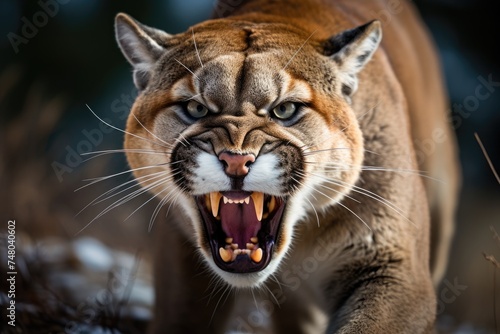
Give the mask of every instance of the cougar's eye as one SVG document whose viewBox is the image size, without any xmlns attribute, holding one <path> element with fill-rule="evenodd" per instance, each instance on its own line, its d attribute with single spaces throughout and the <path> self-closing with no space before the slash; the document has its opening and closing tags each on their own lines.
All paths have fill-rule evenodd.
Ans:
<svg viewBox="0 0 500 334">
<path fill-rule="evenodd" d="M 201 118 L 207 115 L 209 111 L 208 108 L 201 104 L 195 101 L 189 101 L 186 106 L 186 109 L 190 116 L 194 118 Z"/>
<path fill-rule="evenodd" d="M 282 120 L 286 120 L 294 116 L 298 108 L 296 104 L 292 102 L 286 102 L 279 105 L 272 110 L 272 111 L 277 118 Z"/>
</svg>

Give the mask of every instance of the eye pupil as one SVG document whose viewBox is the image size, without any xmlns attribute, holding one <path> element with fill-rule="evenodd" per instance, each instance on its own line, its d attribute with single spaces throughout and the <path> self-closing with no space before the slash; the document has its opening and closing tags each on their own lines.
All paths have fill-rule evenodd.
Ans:
<svg viewBox="0 0 500 334">
<path fill-rule="evenodd" d="M 274 115 L 278 118 L 284 120 L 289 119 L 295 115 L 297 110 L 296 104 L 292 102 L 285 102 L 274 108 L 273 111 Z"/>
<path fill-rule="evenodd" d="M 202 104 L 195 101 L 190 101 L 185 108 L 188 114 L 192 117 L 197 118 L 201 118 L 207 115 L 208 113 L 208 108 L 207 108 Z"/>
</svg>

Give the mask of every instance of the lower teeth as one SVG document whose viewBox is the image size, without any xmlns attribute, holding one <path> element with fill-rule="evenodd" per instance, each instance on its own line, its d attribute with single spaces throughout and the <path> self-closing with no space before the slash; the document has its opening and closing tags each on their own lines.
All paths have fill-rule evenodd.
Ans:
<svg viewBox="0 0 500 334">
<path fill-rule="evenodd" d="M 258 249 L 256 244 L 258 241 L 258 237 L 253 237 L 250 239 L 251 243 L 246 243 L 246 249 L 239 249 L 238 244 L 233 243 L 233 238 L 229 237 L 225 239 L 226 243 L 225 248 L 221 247 L 219 250 L 219 254 L 222 260 L 227 263 L 234 261 L 238 255 L 246 254 L 250 257 L 253 262 L 260 263 L 262 259 L 263 255 L 263 251 L 259 246 Z"/>
</svg>

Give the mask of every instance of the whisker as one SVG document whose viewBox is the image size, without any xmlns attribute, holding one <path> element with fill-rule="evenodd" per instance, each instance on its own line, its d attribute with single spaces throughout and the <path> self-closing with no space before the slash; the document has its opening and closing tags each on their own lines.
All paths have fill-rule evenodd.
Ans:
<svg viewBox="0 0 500 334">
<path fill-rule="evenodd" d="M 272 297 L 272 299 L 277 303 L 275 304 L 279 307 L 281 307 L 281 306 L 278 300 L 272 291 L 264 284 L 263 286 L 269 293 Z"/>
<path fill-rule="evenodd" d="M 95 221 L 117 207 L 150 190 L 158 186 L 162 183 L 168 181 L 169 177 L 155 182 L 147 187 L 142 188 L 137 190 L 132 193 L 127 195 L 121 199 L 116 201 L 107 207 L 102 211 L 80 230 L 75 234 L 77 235 L 84 231 L 87 228 Z"/>
<path fill-rule="evenodd" d="M 196 98 L 197 97 L 202 96 L 202 93 L 197 93 L 199 94 L 194 95 L 189 98 L 184 99 L 183 102 L 191 101 L 192 100 Z"/>
<path fill-rule="evenodd" d="M 351 188 L 352 191 L 360 194 L 377 201 L 385 205 L 391 209 L 411 224 L 417 227 L 410 219 L 406 217 L 404 213 L 400 208 L 390 201 L 375 193 L 361 187 L 354 185 L 348 183 L 340 180 L 333 180 L 320 175 L 314 174 L 316 176 L 324 179 L 324 181 L 330 183 L 343 187 L 347 188 Z"/>
<path fill-rule="evenodd" d="M 307 198 L 305 198 L 308 203 L 309 203 L 313 210 L 316 216 L 317 220 L 317 225 L 319 229 L 320 226 L 320 221 L 317 211 L 311 201 Z"/>
<path fill-rule="evenodd" d="M 148 227 L 148 232 L 151 232 L 154 222 L 156 219 L 161 209 L 166 203 L 172 195 L 172 190 L 176 189 L 175 188 L 173 189 L 169 189 L 169 193 L 162 198 L 156 207 L 152 214 Z"/>
<path fill-rule="evenodd" d="M 332 162 L 305 161 L 305 163 L 310 164 L 315 164 L 324 166 L 328 170 L 346 171 L 357 170 L 358 168 L 363 171 L 377 171 L 410 174 L 416 175 L 440 183 L 444 184 L 445 182 L 441 180 L 437 179 L 423 173 L 427 173 L 424 171 L 408 169 L 390 168 L 374 166 L 360 166 L 344 163 L 341 164 Z M 351 166 L 353 168 L 347 168 Z"/>
<path fill-rule="evenodd" d="M 91 181 L 90 183 L 76 189 L 75 192 L 79 191 L 87 187 L 97 183 L 100 182 L 125 174 L 135 171 L 143 170 L 148 169 L 160 167 L 168 164 L 168 162 L 159 164 L 131 169 L 103 177 L 87 179 L 83 180 L 84 181 Z"/>
<path fill-rule="evenodd" d="M 304 152 L 304 156 L 313 155 L 313 154 L 327 152 L 339 150 L 351 150 L 351 148 L 333 148 L 329 149 L 324 149 L 312 151 L 305 153 Z"/>
<path fill-rule="evenodd" d="M 202 81 L 194 72 L 181 62 L 177 59 L 175 58 L 173 59 L 177 62 L 182 66 L 195 77 L 200 81 Z"/>
<path fill-rule="evenodd" d="M 122 190 L 116 193 L 98 201 L 94 204 L 98 204 L 108 200 L 132 188 L 138 186 L 142 186 L 138 183 L 134 185 L 133 185 Z M 163 171 L 161 172 L 153 173 L 145 176 L 152 176 L 150 175 L 159 174 L 146 179 L 140 181 L 149 182 L 153 180 L 156 179 L 163 177 L 167 174 L 168 174 L 168 171 Z M 146 177 L 144 176 L 142 177 L 136 178 L 132 180 L 127 182 L 128 183 L 135 181 L 139 181 L 141 179 Z"/>
<path fill-rule="evenodd" d="M 95 159 L 106 155 L 120 153 L 139 154 L 160 155 L 169 155 L 172 153 L 166 152 L 153 151 L 141 150 L 130 151 L 128 150 L 109 150 L 105 151 L 98 151 L 79 154 L 82 156 L 95 154 L 93 156 L 82 161 L 82 163 L 85 163 Z"/>
<path fill-rule="evenodd" d="M 199 51 L 197 45 L 194 32 L 194 28 L 192 28 L 192 36 L 196 52 L 196 54 L 202 68 L 204 67 L 203 63 L 202 62 Z"/>
<path fill-rule="evenodd" d="M 97 197 L 89 203 L 81 210 L 74 216 L 76 217 L 82 213 L 87 208 L 95 203 L 96 204 L 106 200 L 114 196 L 132 188 L 137 186 L 141 186 L 138 183 L 126 188 L 123 190 L 119 192 L 100 201 L 98 200 L 101 198 L 109 194 L 114 192 L 120 188 L 124 187 L 128 184 L 136 182 L 141 179 L 145 178 L 150 177 L 153 179 L 158 176 L 154 176 L 152 175 L 167 173 L 166 171 L 162 171 L 135 178 L 117 186 L 105 192 Z M 149 181 L 150 179 L 146 180 Z"/>
<path fill-rule="evenodd" d="M 148 203 L 154 199 L 159 195 L 164 192 L 168 190 L 169 192 L 172 187 L 172 184 L 169 184 L 165 189 L 158 193 L 153 195 L 152 197 L 137 208 L 128 216 L 125 218 L 124 222 L 128 220 L 131 217 L 138 211 Z"/>
<path fill-rule="evenodd" d="M 381 101 L 378 102 L 371 108 L 366 112 L 359 116 L 357 116 L 357 120 L 359 121 L 376 108 L 381 104 Z"/>
<path fill-rule="evenodd" d="M 309 40 L 316 32 L 318 30 L 314 30 L 310 35 L 293 55 L 290 59 L 286 64 L 282 70 L 283 72 L 288 67 L 290 63 L 302 49 Z"/>
<path fill-rule="evenodd" d="M 348 198 L 353 201 L 359 204 L 362 203 L 347 194 L 345 194 L 342 192 L 332 188 L 324 185 L 320 185 L 321 187 L 343 195 L 344 197 Z M 305 173 L 297 172 L 300 176 L 306 177 L 307 176 Z M 311 173 L 311 175 L 321 178 L 322 178 L 322 176 L 318 174 Z"/>
<path fill-rule="evenodd" d="M 210 325 L 213 321 L 213 319 L 216 313 L 218 307 L 222 299 L 226 293 L 227 292 L 229 296 L 230 292 L 230 288 L 231 288 L 228 284 L 222 293 L 221 296 L 216 304 L 210 320 L 209 323 Z"/>
<path fill-rule="evenodd" d="M 355 216 L 357 218 L 371 231 L 371 229 L 367 223 L 358 215 L 352 210 L 342 203 L 338 201 L 336 201 L 332 198 L 321 191 L 311 186 L 304 183 L 303 185 L 317 192 L 327 198 L 331 200 L 345 209 Z"/>
<path fill-rule="evenodd" d="M 143 125 L 143 123 L 139 121 L 139 120 L 134 113 L 131 113 L 132 115 L 135 119 L 141 126 L 143 128 L 151 135 L 162 143 L 163 143 L 169 147 L 170 147 L 171 149 L 172 145 L 166 142 L 153 133 Z"/>
<path fill-rule="evenodd" d="M 79 155 L 83 156 L 94 155 L 99 155 L 117 153 L 142 153 L 147 154 L 151 153 L 158 154 L 171 154 L 166 152 L 153 150 L 133 149 L 114 149 L 112 150 L 107 150 L 95 151 L 82 153 Z"/>
<path fill-rule="evenodd" d="M 108 126 L 116 130 L 129 135 L 151 143 L 155 145 L 164 146 L 162 147 L 170 148 L 167 146 L 165 146 L 158 143 L 137 135 L 121 129 L 110 124 L 106 122 L 102 119 L 92 110 L 88 104 L 86 104 L 87 108 L 91 111 L 93 115 L 103 123 Z"/>
</svg>

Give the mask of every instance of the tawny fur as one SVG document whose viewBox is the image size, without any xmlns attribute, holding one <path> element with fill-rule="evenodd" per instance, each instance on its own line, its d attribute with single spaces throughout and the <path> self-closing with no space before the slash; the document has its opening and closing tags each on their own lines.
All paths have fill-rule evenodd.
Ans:
<svg viewBox="0 0 500 334">
<path fill-rule="evenodd" d="M 149 141 L 127 134 L 125 148 L 164 151 L 166 156 L 130 153 L 127 157 L 132 169 L 159 164 L 156 168 L 137 170 L 134 175 L 139 178 L 163 170 L 171 177 L 169 186 L 151 189 L 162 198 L 171 192 L 165 207 L 171 206 L 168 217 L 159 219 L 154 228 L 156 303 L 151 333 L 245 332 L 268 333 L 432 333 L 436 310 L 435 288 L 444 273 L 453 227 L 459 176 L 454 137 L 447 121 L 447 105 L 440 69 L 434 49 L 413 5 L 405 1 L 299 0 L 277 1 L 254 0 L 245 2 L 227 13 L 227 17 L 200 23 L 182 34 L 171 35 L 143 26 L 122 13 L 117 18 L 117 36 L 124 53 L 135 69 L 135 82 L 141 92 L 132 109 L 126 130 Z M 216 155 L 224 150 L 254 154 L 275 153 L 269 143 L 287 140 L 291 147 L 305 147 L 316 154 L 304 155 L 305 162 L 284 162 L 284 175 L 300 167 L 301 182 L 296 189 L 280 189 L 281 195 L 290 197 L 271 264 L 263 273 L 229 275 L 215 267 L 193 198 L 206 190 L 190 173 L 200 169 L 195 158 L 201 150 Z M 363 61 L 349 56 L 360 45 L 354 45 L 342 55 L 326 50 L 331 37 L 376 19 L 365 31 L 374 41 L 383 30 L 382 43 L 370 61 L 354 76 L 347 76 L 349 61 Z M 305 118 L 288 127 L 263 116 L 284 93 L 308 104 Z M 180 117 L 176 106 L 180 100 L 200 95 L 215 117 L 190 123 Z M 183 157 L 178 169 L 184 179 L 176 179 L 177 170 L 169 164 L 174 157 Z M 290 157 L 302 152 L 288 147 L 278 153 Z M 339 184 L 318 181 L 317 174 L 344 182 Z M 323 167 L 332 162 L 345 164 L 342 170 Z M 422 144 L 430 142 L 433 149 L 422 151 Z M 186 147 L 184 140 L 194 141 L 199 144 Z M 141 183 L 146 187 L 153 182 L 143 178 Z M 424 178 L 419 171 L 440 181 Z M 370 193 L 359 194 L 357 186 Z M 291 180 L 279 180 L 277 187 Z"/>
</svg>

